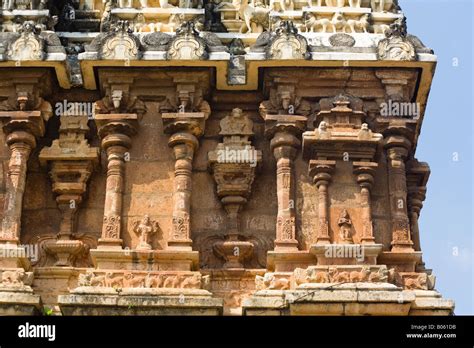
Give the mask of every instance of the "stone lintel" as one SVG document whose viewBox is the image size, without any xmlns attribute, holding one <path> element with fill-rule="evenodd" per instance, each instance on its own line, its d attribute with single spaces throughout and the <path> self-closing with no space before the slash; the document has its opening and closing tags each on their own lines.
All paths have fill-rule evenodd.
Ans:
<svg viewBox="0 0 474 348">
<path fill-rule="evenodd" d="M 213 298 L 211 293 L 204 290 L 197 289 L 187 292 L 188 289 L 131 289 L 140 291 L 116 294 L 76 294 L 62 295 L 58 296 L 58 300 L 61 311 L 64 315 L 172 315 L 222 315 L 223 307 L 223 299 Z"/>
<path fill-rule="evenodd" d="M 138 118 L 137 114 L 133 113 L 111 113 L 109 114 L 97 114 L 93 117 L 96 121 L 96 123 L 99 127 L 111 122 L 132 121 L 132 122 L 138 120 Z"/>
<path fill-rule="evenodd" d="M 72 169 L 80 170 L 82 168 L 86 169 L 89 163 L 93 164 L 94 168 L 98 165 L 99 161 L 99 157 L 100 153 L 98 148 L 90 148 L 82 150 L 76 151 L 72 147 L 71 151 L 64 152 L 58 147 L 52 147 L 43 149 L 39 156 L 40 165 L 44 167 L 47 166 L 48 162 L 58 162 L 55 166 L 69 167 Z"/>
<path fill-rule="evenodd" d="M 98 269 L 135 269 L 137 263 L 143 265 L 143 269 L 164 270 L 187 271 L 198 269 L 199 265 L 199 254 L 197 251 L 177 250 L 134 250 L 120 249 L 112 250 L 93 249 L 90 251 L 94 266 Z M 151 259 L 152 263 L 150 264 Z"/>
</svg>

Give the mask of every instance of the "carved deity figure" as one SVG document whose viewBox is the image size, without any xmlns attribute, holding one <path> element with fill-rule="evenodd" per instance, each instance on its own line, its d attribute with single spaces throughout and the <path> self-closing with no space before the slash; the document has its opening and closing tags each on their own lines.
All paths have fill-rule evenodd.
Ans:
<svg viewBox="0 0 474 348">
<path fill-rule="evenodd" d="M 133 228 L 134 232 L 139 236 L 139 241 L 137 249 L 151 249 L 150 241 L 151 235 L 157 232 L 158 228 L 158 223 L 155 221 L 151 221 L 149 216 L 145 215 L 141 221 L 136 221 Z"/>
<path fill-rule="evenodd" d="M 253 130 L 252 132 L 253 125 L 252 121 L 246 116 L 240 108 L 234 108 L 231 113 L 231 114 L 222 119 L 220 123 L 221 130 L 220 135 L 253 135 Z"/>
<path fill-rule="evenodd" d="M 349 243 L 353 243 L 351 229 L 352 231 L 352 222 L 348 213 L 347 210 L 344 209 L 338 221 L 340 237 L 343 242 Z"/>
</svg>

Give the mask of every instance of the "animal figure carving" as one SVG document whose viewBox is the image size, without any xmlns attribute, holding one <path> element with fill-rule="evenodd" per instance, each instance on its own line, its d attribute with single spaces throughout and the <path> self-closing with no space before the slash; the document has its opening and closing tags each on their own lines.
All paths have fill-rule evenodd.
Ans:
<svg viewBox="0 0 474 348">
<path fill-rule="evenodd" d="M 369 277 L 369 282 L 373 282 L 375 283 L 380 282 L 384 282 L 388 281 L 388 271 L 381 268 L 376 272 L 372 272 Z"/>
<path fill-rule="evenodd" d="M 2 272 L 1 280 L 0 284 L 4 286 L 12 286 L 31 285 L 33 280 L 33 273 L 31 272 L 26 272 L 22 269 L 17 269 L 15 270 L 6 270 Z"/>
<path fill-rule="evenodd" d="M 310 282 L 319 283 L 329 283 L 330 281 L 330 279 L 328 273 L 323 271 L 319 271 L 321 272 L 315 272 L 315 274 L 309 277 Z"/>
<path fill-rule="evenodd" d="M 240 29 L 240 33 L 259 33 L 263 32 L 265 28 L 269 25 L 268 15 L 272 8 L 267 7 L 262 0 L 251 0 L 250 4 L 247 3 L 247 0 L 242 0 L 243 2 L 240 8 L 239 14 L 241 18 L 244 22 Z"/>
<path fill-rule="evenodd" d="M 324 33 L 328 32 L 332 32 L 343 31 L 347 23 L 343 16 L 340 12 L 336 12 L 332 18 L 333 19 L 324 18 L 318 19 L 312 14 L 306 14 L 305 26 L 309 32 L 317 32 L 320 27 Z"/>
<path fill-rule="evenodd" d="M 349 283 L 350 281 L 350 275 L 348 272 L 342 271 L 344 272 L 340 272 L 335 268 L 330 268 L 329 271 L 329 273 L 331 280 L 332 283 Z"/>
<path fill-rule="evenodd" d="M 359 20 L 351 19 L 347 20 L 346 27 L 345 25 L 345 30 L 351 32 L 351 33 L 355 33 L 359 30 L 364 31 L 362 32 L 367 33 L 368 31 L 369 22 L 368 18 L 369 18 L 367 14 L 364 14 Z"/>
<path fill-rule="evenodd" d="M 426 287 L 427 279 L 426 274 L 420 274 L 418 277 L 414 278 L 409 278 L 405 279 L 405 288 L 411 290 L 426 290 L 427 286 Z"/>
<path fill-rule="evenodd" d="M 98 276 L 93 276 L 91 279 L 91 286 L 97 286 L 104 287 L 106 286 L 105 279 L 105 275 L 100 275 Z"/>
<path fill-rule="evenodd" d="M 266 273 L 263 277 L 259 276 L 256 277 L 256 284 L 257 290 L 269 289 L 270 290 L 285 290 L 290 288 L 290 282 L 288 279 L 284 278 L 276 278 L 274 274 L 270 273 Z"/>
<path fill-rule="evenodd" d="M 161 275 L 153 276 L 149 274 L 147 274 L 145 278 L 144 284 L 146 288 L 160 288 L 163 283 L 163 278 Z"/>
<path fill-rule="evenodd" d="M 369 269 L 370 268 L 365 267 L 360 271 L 356 271 L 350 272 L 350 281 L 354 283 L 359 282 L 364 282 L 368 281 L 370 273 L 371 273 Z"/>
<path fill-rule="evenodd" d="M 106 287 L 119 288 L 123 287 L 123 277 L 116 277 L 113 272 L 107 272 L 105 276 L 105 285 Z"/>
<path fill-rule="evenodd" d="M 379 34 L 385 34 L 386 31 L 390 29 L 390 26 L 385 24 L 375 24 L 371 27 L 373 27 L 374 33 Z"/>
<path fill-rule="evenodd" d="M 183 280 L 181 284 L 181 288 L 200 288 L 201 284 L 201 279 L 200 275 L 196 274 L 189 277 L 187 277 Z"/>
<path fill-rule="evenodd" d="M 145 276 L 135 275 L 132 273 L 126 273 L 124 277 L 124 287 L 129 288 L 141 288 L 145 287 Z"/>
</svg>

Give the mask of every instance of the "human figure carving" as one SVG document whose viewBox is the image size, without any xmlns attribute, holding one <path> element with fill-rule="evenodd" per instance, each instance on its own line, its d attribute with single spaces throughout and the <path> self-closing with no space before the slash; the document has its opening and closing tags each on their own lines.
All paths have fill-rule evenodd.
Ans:
<svg viewBox="0 0 474 348">
<path fill-rule="evenodd" d="M 347 211 L 344 209 L 338 221 L 340 237 L 343 242 L 352 243 L 352 238 L 351 234 L 352 226 L 352 222 Z"/>
<path fill-rule="evenodd" d="M 238 108 L 234 108 L 231 113 L 231 114 L 222 119 L 220 123 L 221 130 L 220 134 L 225 136 L 226 135 L 253 135 L 253 122 L 243 113 L 242 109 Z"/>
<path fill-rule="evenodd" d="M 133 228 L 134 232 L 138 235 L 139 239 L 139 243 L 138 244 L 137 249 L 151 249 L 150 241 L 151 235 L 158 231 L 158 223 L 155 221 L 151 221 L 149 216 L 145 215 L 141 221 L 135 221 Z"/>
</svg>

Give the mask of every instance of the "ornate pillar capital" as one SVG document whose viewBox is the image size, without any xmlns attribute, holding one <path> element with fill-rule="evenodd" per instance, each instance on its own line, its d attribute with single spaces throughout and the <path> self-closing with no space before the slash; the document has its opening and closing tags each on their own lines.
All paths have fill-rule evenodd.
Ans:
<svg viewBox="0 0 474 348">
<path fill-rule="evenodd" d="M 313 181 L 318 188 L 322 185 L 328 185 L 331 181 L 332 177 L 332 173 L 334 172 L 336 161 L 328 160 L 311 160 L 309 164 L 309 174 L 313 179 Z"/>
<path fill-rule="evenodd" d="M 376 170 L 378 166 L 378 164 L 374 162 L 354 162 L 353 165 L 354 169 L 354 173 L 356 176 L 357 181 L 361 188 L 366 188 L 369 190 L 371 190 L 374 183 L 374 179 Z"/>
</svg>

